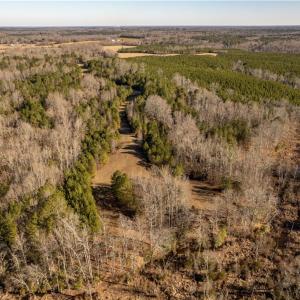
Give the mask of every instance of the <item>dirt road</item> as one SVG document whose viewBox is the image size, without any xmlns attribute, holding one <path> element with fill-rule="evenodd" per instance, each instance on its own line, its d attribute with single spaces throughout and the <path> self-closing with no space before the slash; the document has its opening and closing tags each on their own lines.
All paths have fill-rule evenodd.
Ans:
<svg viewBox="0 0 300 300">
<path fill-rule="evenodd" d="M 120 138 L 118 147 L 117 151 L 110 156 L 108 161 L 105 165 L 100 167 L 97 171 L 93 180 L 93 185 L 103 185 L 111 183 L 111 177 L 115 171 L 119 170 L 122 172 L 124 172 L 131 177 L 136 176 L 148 176 L 150 171 L 146 168 L 149 167 L 145 159 L 142 148 L 131 129 L 127 119 L 125 109 L 125 105 L 122 105 L 120 109 L 121 124 L 121 128 L 119 130 L 120 134 Z"/>
<path fill-rule="evenodd" d="M 146 159 L 141 145 L 132 131 L 126 116 L 125 105 L 120 108 L 121 126 L 119 130 L 120 134 L 120 139 L 118 149 L 109 158 L 108 162 L 104 165 L 99 167 L 96 172 L 93 179 L 93 184 L 94 188 L 99 187 L 109 187 L 113 173 L 118 170 L 125 173 L 130 177 L 140 176 L 145 177 L 150 176 L 150 166 Z M 203 182 L 193 180 L 189 180 L 189 184 L 191 199 L 189 199 L 189 205 L 199 209 L 213 209 L 214 205 L 213 197 L 218 193 L 215 188 Z"/>
</svg>

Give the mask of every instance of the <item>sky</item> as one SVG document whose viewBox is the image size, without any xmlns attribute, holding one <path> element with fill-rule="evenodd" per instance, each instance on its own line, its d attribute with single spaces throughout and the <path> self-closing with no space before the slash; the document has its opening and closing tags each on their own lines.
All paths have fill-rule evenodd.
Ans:
<svg viewBox="0 0 300 300">
<path fill-rule="evenodd" d="M 141 26 L 147 26 L 188 25 L 192 26 L 197 25 L 231 26 L 242 25 L 250 26 L 273 25 L 300 25 L 300 1 L 255 1 L 251 0 L 245 1 L 240 0 L 232 1 L 218 1 L 214 0 L 206 1 L 157 1 L 130 1 L 126 0 L 120 1 L 81 1 L 77 0 L 59 1 L 42 0 L 28 1 L 0 0 L 0 27 L 23 26 Z"/>
</svg>

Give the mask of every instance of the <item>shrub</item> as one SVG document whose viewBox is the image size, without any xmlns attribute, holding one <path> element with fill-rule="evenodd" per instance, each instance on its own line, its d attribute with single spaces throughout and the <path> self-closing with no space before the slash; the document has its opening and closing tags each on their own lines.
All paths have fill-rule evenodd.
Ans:
<svg viewBox="0 0 300 300">
<path fill-rule="evenodd" d="M 53 126 L 52 125 L 51 119 L 47 116 L 44 108 L 40 102 L 36 101 L 28 100 L 23 103 L 23 105 L 20 110 L 21 117 L 26 121 L 30 123 L 35 126 L 42 128 L 49 127 Z"/>
<path fill-rule="evenodd" d="M 164 135 L 164 131 L 162 126 L 160 126 L 155 122 L 151 122 L 147 124 L 147 133 L 145 138 L 144 149 L 147 153 L 147 154 L 149 161 L 157 165 L 161 165 L 166 164 L 171 160 L 172 152 L 171 147 L 167 141 L 167 139 Z"/>
<path fill-rule="evenodd" d="M 79 161 L 73 168 L 66 173 L 64 187 L 66 199 L 68 203 L 74 210 L 78 214 L 81 221 L 89 226 L 92 232 L 97 232 L 100 228 L 100 221 L 97 209 L 94 198 L 92 193 L 91 184 L 91 180 L 90 175 L 85 165 Z"/>
<path fill-rule="evenodd" d="M 7 246 L 11 247 L 13 244 L 17 235 L 17 226 L 14 218 L 11 214 L 7 213 L 3 214 L 3 212 L 0 216 L 0 241 L 2 241 L 7 244 Z"/>
<path fill-rule="evenodd" d="M 7 193 L 9 189 L 9 185 L 5 183 L 0 183 L 0 198 L 5 196 Z"/>
<path fill-rule="evenodd" d="M 225 227 L 221 227 L 218 231 L 214 238 L 214 242 L 215 248 L 217 248 L 221 247 L 224 243 L 227 237 L 227 229 Z"/>
<path fill-rule="evenodd" d="M 115 171 L 112 177 L 112 189 L 114 194 L 120 205 L 124 207 L 134 214 L 137 213 L 139 206 L 137 201 L 134 195 L 134 191 L 132 182 L 126 174 L 119 171 Z"/>
</svg>

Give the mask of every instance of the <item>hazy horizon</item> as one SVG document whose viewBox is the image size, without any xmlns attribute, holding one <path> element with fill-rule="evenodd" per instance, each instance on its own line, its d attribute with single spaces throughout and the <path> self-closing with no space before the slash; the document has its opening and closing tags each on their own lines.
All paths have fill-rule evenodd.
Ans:
<svg viewBox="0 0 300 300">
<path fill-rule="evenodd" d="M 300 5 L 300 1 L 150 1 L 74 1 L 0 1 L 0 27 L 126 27 L 143 26 L 151 27 L 174 26 L 184 27 L 187 26 L 200 26 L 210 27 L 226 26 L 230 27 L 239 26 L 255 27 L 274 26 L 299 26 Z"/>
</svg>

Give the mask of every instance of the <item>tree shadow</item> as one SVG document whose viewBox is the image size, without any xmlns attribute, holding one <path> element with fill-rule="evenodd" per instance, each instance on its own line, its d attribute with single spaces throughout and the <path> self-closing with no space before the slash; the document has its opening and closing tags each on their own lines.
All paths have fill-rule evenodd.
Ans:
<svg viewBox="0 0 300 300">
<path fill-rule="evenodd" d="M 289 230 L 290 231 L 300 231 L 300 220 L 295 220 L 297 221 L 286 221 L 284 222 L 282 227 L 285 229 Z"/>
<path fill-rule="evenodd" d="M 116 201 L 114 196 L 110 185 L 108 184 L 99 184 L 95 186 L 93 186 L 92 191 L 94 198 L 95 199 L 98 206 L 107 208 L 111 208 L 115 206 L 116 205 Z"/>
<path fill-rule="evenodd" d="M 134 212 L 123 205 L 121 205 L 114 195 L 110 184 L 99 184 L 92 187 L 92 192 L 97 205 L 100 207 L 111 211 L 120 213 L 128 217 L 132 217 L 134 216 Z"/>
<path fill-rule="evenodd" d="M 222 191 L 221 189 L 217 188 L 210 188 L 206 187 L 198 186 L 193 185 L 192 191 L 202 196 L 207 196 L 207 197 L 211 196 L 215 196 Z"/>
<path fill-rule="evenodd" d="M 197 194 L 202 198 L 208 198 L 213 197 L 217 195 L 223 191 L 222 187 L 216 186 L 211 186 L 203 182 L 201 184 L 201 181 L 196 181 L 194 180 L 191 182 L 192 186 L 192 192 L 196 193 Z"/>
<path fill-rule="evenodd" d="M 146 156 L 142 148 L 138 143 L 136 139 L 133 144 L 128 145 L 123 148 L 123 153 L 129 154 L 134 156 L 140 160 L 138 163 L 140 165 L 146 168 L 150 167 L 150 165 L 148 161 L 146 160 Z"/>
</svg>

